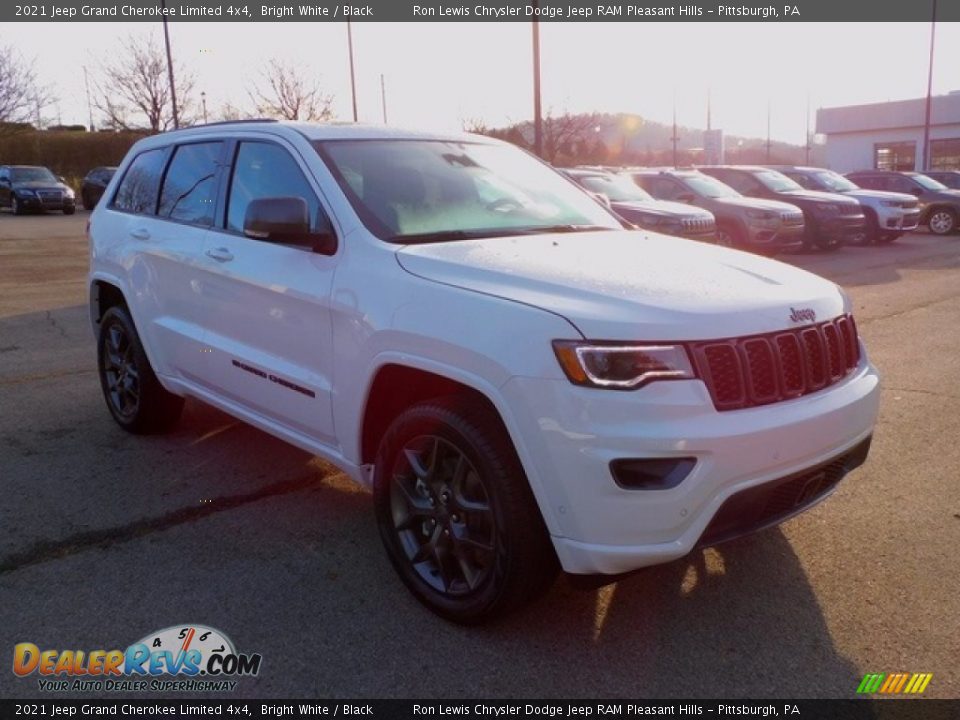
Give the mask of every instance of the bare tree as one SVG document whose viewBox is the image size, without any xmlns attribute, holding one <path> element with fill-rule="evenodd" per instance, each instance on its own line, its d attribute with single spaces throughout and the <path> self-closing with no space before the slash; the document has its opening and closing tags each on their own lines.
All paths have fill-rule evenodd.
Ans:
<svg viewBox="0 0 960 720">
<path fill-rule="evenodd" d="M 250 113 L 244 110 L 230 102 L 226 102 L 221 106 L 217 116 L 220 121 L 232 121 L 245 119 L 251 117 Z"/>
<path fill-rule="evenodd" d="M 130 39 L 124 42 L 122 52 L 114 61 L 105 63 L 102 68 L 102 77 L 97 86 L 95 105 L 105 116 L 107 126 L 116 129 L 138 129 L 146 125 L 153 132 L 165 131 L 173 126 L 172 102 L 165 54 L 153 39 Z M 192 97 L 194 86 L 194 77 L 174 64 L 179 121 L 183 125 L 188 125 L 195 121 Z"/>
<path fill-rule="evenodd" d="M 263 116 L 289 120 L 316 121 L 328 120 L 333 117 L 332 104 L 334 96 L 323 93 L 317 82 L 306 79 L 300 70 L 289 63 L 272 57 L 261 75 L 261 81 L 255 84 L 248 93 L 259 114 Z"/>
<path fill-rule="evenodd" d="M 549 115 L 543 119 L 543 150 L 545 159 L 552 163 L 557 159 L 558 155 L 571 156 L 576 146 L 584 144 L 591 140 L 596 134 L 595 130 L 599 122 L 599 116 L 595 113 L 572 115 L 567 111 L 563 114 L 557 116 Z"/>
<path fill-rule="evenodd" d="M 33 65 L 11 47 L 3 45 L 0 49 L 0 133 L 6 133 L 22 129 L 25 125 L 33 123 L 42 124 L 40 116 L 43 109 L 55 101 L 49 89 L 39 84 Z"/>
</svg>

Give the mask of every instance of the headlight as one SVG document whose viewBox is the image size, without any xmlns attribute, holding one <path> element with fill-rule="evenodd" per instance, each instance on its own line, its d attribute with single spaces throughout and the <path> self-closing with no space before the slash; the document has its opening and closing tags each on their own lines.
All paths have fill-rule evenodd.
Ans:
<svg viewBox="0 0 960 720">
<path fill-rule="evenodd" d="M 893 200 L 883 200 L 879 203 L 883 206 L 888 207 L 901 207 L 901 202 Z"/>
<path fill-rule="evenodd" d="M 747 216 L 752 219 L 764 220 L 768 220 L 775 219 L 778 217 L 776 214 L 769 211 L 751 209 L 747 211 Z"/>
<path fill-rule="evenodd" d="M 25 188 L 19 188 L 14 191 L 17 195 L 25 197 L 35 197 L 36 195 L 35 191 L 31 189 Z"/>
<path fill-rule="evenodd" d="M 835 204 L 817 204 L 812 206 L 815 214 L 826 216 L 830 216 L 839 214 L 840 210 L 839 206 Z"/>
<path fill-rule="evenodd" d="M 69 199 L 73 199 L 75 198 L 75 194 L 73 190 L 69 188 L 66 188 L 63 192 L 64 197 Z"/>
<path fill-rule="evenodd" d="M 626 390 L 636 389 L 649 382 L 668 379 L 694 379 L 695 374 L 685 348 L 680 345 L 644 345 L 621 343 L 599 343 L 583 341 L 558 341 L 553 341 L 553 348 L 560 364 L 570 381 L 578 385 L 593 387 Z"/>
</svg>

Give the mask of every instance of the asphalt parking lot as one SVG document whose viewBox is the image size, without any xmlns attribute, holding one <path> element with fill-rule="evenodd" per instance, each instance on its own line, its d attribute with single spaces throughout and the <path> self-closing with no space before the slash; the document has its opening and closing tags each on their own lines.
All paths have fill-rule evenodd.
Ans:
<svg viewBox="0 0 960 720">
<path fill-rule="evenodd" d="M 542 601 L 494 626 L 466 629 L 446 624 L 420 607 L 395 577 L 377 538 L 368 495 L 350 484 L 336 469 L 211 409 L 190 401 L 177 432 L 163 437 L 133 438 L 114 425 L 101 399 L 85 302 L 86 212 L 73 217 L 0 217 L 0 621 L 0 697 L 38 696 L 36 677 L 20 680 L 10 671 L 13 646 L 21 641 L 58 649 L 120 649 L 155 630 L 182 623 L 201 623 L 223 630 L 242 651 L 263 654 L 260 676 L 242 681 L 231 697 L 631 697 L 852 697 L 865 672 L 931 672 L 928 697 L 960 697 L 960 235 L 940 239 L 921 231 L 883 248 L 848 247 L 834 254 L 798 254 L 782 258 L 844 284 L 854 299 L 859 326 L 884 380 L 881 415 L 871 456 L 826 503 L 782 526 L 639 574 L 597 591 L 576 590 L 562 579 Z"/>
</svg>

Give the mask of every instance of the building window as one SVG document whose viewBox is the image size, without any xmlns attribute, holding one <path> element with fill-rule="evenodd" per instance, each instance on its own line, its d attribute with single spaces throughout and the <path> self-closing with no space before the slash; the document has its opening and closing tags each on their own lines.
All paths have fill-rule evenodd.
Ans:
<svg viewBox="0 0 960 720">
<path fill-rule="evenodd" d="M 916 142 L 892 142 L 890 143 L 878 143 L 874 145 L 874 168 L 880 170 L 913 171 L 916 166 Z"/>
<path fill-rule="evenodd" d="M 931 147 L 930 170 L 960 170 L 960 138 L 955 138 L 951 139 L 931 140 Z"/>
</svg>

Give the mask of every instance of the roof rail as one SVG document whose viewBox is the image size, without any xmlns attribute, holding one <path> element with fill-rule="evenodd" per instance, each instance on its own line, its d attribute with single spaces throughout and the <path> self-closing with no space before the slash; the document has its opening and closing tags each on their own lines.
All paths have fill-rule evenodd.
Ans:
<svg viewBox="0 0 960 720">
<path fill-rule="evenodd" d="M 248 119 L 227 120 L 204 123 L 190 126 L 190 128 L 194 128 L 218 126 L 226 125 L 241 124 L 268 123 L 276 123 L 279 121 L 274 118 L 246 118 Z"/>
</svg>

